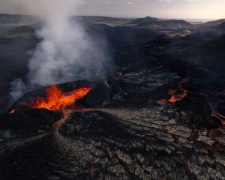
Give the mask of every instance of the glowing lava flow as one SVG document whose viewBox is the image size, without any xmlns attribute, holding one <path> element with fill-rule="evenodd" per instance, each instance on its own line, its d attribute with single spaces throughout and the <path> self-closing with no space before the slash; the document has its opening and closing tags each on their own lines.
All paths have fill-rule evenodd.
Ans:
<svg viewBox="0 0 225 180">
<path fill-rule="evenodd" d="M 215 118 L 219 119 L 222 124 L 225 125 L 225 116 L 222 115 L 218 113 L 215 114 L 213 113 L 210 115 Z"/>
<path fill-rule="evenodd" d="M 187 77 L 182 80 L 183 81 L 178 82 L 178 89 L 171 89 L 168 91 L 168 95 L 169 93 L 172 97 L 167 101 L 174 103 L 180 101 L 187 96 L 189 91 L 183 88 L 183 84 L 188 82 L 190 79 L 191 78 L 187 76 Z M 182 91 L 182 93 L 178 94 L 178 91 Z"/>
<path fill-rule="evenodd" d="M 57 133 L 58 133 L 58 131 L 61 126 L 62 125 L 63 125 L 68 118 L 69 118 L 70 114 L 78 112 L 85 112 L 94 111 L 94 109 L 90 108 L 86 108 L 88 109 L 81 109 L 71 110 L 65 109 L 61 112 L 63 112 L 63 117 L 52 125 L 52 132 Z"/>
<path fill-rule="evenodd" d="M 12 109 L 10 112 L 10 114 L 13 114 L 14 113 L 16 109 Z"/>
<path fill-rule="evenodd" d="M 30 108 L 36 109 L 40 109 L 44 108 L 50 110 L 56 111 L 57 110 L 63 109 L 74 104 L 76 101 L 84 97 L 84 96 L 92 89 L 88 87 L 84 87 L 74 90 L 71 92 L 64 94 L 63 93 L 57 86 L 53 85 L 47 89 L 47 98 L 39 97 L 38 97 L 31 102 L 24 103 Z"/>
<path fill-rule="evenodd" d="M 222 124 L 225 125 L 225 116 L 224 116 L 218 112 L 218 110 L 217 103 L 209 103 L 210 106 L 212 111 L 211 117 L 213 117 L 219 119 Z"/>
<path fill-rule="evenodd" d="M 188 95 L 188 91 L 184 89 L 182 93 L 181 94 L 177 94 L 177 90 L 172 90 L 172 89 L 168 91 L 168 95 L 169 93 L 172 97 L 169 99 L 169 103 L 170 102 L 174 103 L 180 101 Z"/>
</svg>

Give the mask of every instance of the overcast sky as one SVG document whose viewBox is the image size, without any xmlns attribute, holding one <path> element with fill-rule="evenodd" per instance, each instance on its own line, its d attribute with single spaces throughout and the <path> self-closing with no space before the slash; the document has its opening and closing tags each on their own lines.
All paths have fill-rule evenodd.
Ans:
<svg viewBox="0 0 225 180">
<path fill-rule="evenodd" d="M 225 0 L 85 0 L 84 4 L 77 7 L 77 10 L 80 15 L 99 15 L 103 16 L 126 17 L 138 17 L 151 16 L 161 18 L 168 18 L 187 19 L 185 18 L 194 19 L 214 19 L 225 18 Z M 0 13 L 27 13 L 23 10 L 15 7 L 13 3 L 14 2 L 18 3 L 21 0 L 0 0 Z"/>
<path fill-rule="evenodd" d="M 135 17 L 152 16 L 162 18 L 183 18 L 210 19 L 225 18 L 225 0 L 128 0 L 130 1 L 122 0 L 113 0 L 109 1 L 105 0 L 86 0 L 86 6 L 81 7 L 79 12 L 90 15 L 94 14 L 112 16 L 120 16 Z"/>
</svg>

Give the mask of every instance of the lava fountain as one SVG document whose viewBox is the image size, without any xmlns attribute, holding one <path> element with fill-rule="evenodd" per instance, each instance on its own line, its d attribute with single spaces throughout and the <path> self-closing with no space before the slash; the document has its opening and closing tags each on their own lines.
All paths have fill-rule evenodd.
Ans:
<svg viewBox="0 0 225 180">
<path fill-rule="evenodd" d="M 26 105 L 30 108 L 37 109 L 42 109 L 42 108 L 54 111 L 60 110 L 72 105 L 75 104 L 76 101 L 84 97 L 91 89 L 90 87 L 83 87 L 64 94 L 56 85 L 52 85 L 51 87 L 47 88 L 47 96 L 46 98 L 42 97 L 38 97 L 33 100 L 30 102 L 26 102 L 25 105 Z"/>
</svg>

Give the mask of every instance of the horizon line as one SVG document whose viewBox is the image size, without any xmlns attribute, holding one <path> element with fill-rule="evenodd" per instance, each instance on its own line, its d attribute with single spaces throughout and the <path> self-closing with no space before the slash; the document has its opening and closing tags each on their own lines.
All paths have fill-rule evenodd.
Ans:
<svg viewBox="0 0 225 180">
<path fill-rule="evenodd" d="M 150 17 L 159 19 L 170 20 L 184 20 L 189 21 L 193 20 L 196 21 L 198 20 L 209 21 L 225 19 L 225 18 L 192 18 L 184 17 L 186 18 L 182 17 L 181 18 L 171 17 L 172 18 L 164 17 L 159 17 L 147 15 L 145 16 L 112 16 L 96 15 L 98 14 L 94 15 L 89 15 L 75 14 L 71 16 L 76 16 L 93 17 L 101 17 L 114 18 L 135 19 Z M 37 15 L 28 14 L 18 13 L 3 13 L 5 12 L 1 13 L 0 11 L 0 15 L 17 15 L 34 16 L 39 16 Z"/>
</svg>

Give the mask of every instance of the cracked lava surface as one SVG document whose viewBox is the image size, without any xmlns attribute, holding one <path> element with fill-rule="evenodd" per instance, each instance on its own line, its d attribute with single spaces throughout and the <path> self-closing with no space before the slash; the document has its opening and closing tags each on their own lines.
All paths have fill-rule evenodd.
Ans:
<svg viewBox="0 0 225 180">
<path fill-rule="evenodd" d="M 171 71 L 163 68 L 152 67 L 147 69 L 118 72 L 109 79 L 108 86 L 104 85 L 98 87 L 98 85 L 86 95 L 82 101 L 78 102 L 79 109 L 71 110 L 71 106 L 62 110 L 52 111 L 45 109 L 32 109 L 23 104 L 24 100 L 33 97 L 32 93 L 17 103 L 2 119 L 3 128 L 0 150 L 0 175 L 1 179 L 44 179 L 147 179 L 203 179 L 225 179 L 225 130 L 221 120 L 211 115 L 224 112 L 223 105 L 225 101 L 223 95 L 214 93 L 195 93 L 192 82 L 199 79 L 193 77 L 188 81 Z M 168 91 L 177 88 L 172 97 L 176 97 L 175 93 L 183 94 L 182 88 L 188 89 L 188 93 L 177 102 L 170 101 L 171 95 Z M 100 104 L 96 104 L 99 100 L 103 100 Z M 224 119 L 221 113 L 220 118 Z"/>
</svg>

